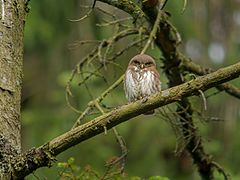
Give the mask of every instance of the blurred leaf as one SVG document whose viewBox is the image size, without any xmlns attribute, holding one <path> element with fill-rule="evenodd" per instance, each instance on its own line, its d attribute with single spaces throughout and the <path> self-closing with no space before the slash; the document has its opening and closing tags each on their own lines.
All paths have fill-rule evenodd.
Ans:
<svg viewBox="0 0 240 180">
<path fill-rule="evenodd" d="M 151 176 L 153 177 L 149 177 L 148 180 L 170 180 L 168 178 L 159 176 Z"/>
</svg>

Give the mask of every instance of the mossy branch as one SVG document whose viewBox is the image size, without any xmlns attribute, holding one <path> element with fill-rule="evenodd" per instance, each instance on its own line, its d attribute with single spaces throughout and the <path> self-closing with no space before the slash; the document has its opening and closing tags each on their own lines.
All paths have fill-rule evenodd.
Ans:
<svg viewBox="0 0 240 180">
<path fill-rule="evenodd" d="M 139 18 L 146 17 L 144 13 L 140 7 L 138 5 L 131 1 L 127 0 L 97 0 L 105 3 L 106 3 L 110 5 L 126 12 L 129 14 L 136 20 Z"/>
<path fill-rule="evenodd" d="M 188 71 L 194 73 L 198 75 L 204 75 L 213 72 L 214 70 L 210 68 L 208 68 L 201 66 L 200 65 L 195 63 L 191 60 L 187 58 L 182 55 L 183 56 L 182 60 L 182 64 L 181 62 L 183 68 Z M 217 89 L 221 91 L 224 91 L 230 95 L 239 99 L 240 99 L 240 88 L 238 88 L 234 86 L 229 83 L 226 83 L 216 86 Z"/>
<path fill-rule="evenodd" d="M 84 141 L 93 137 L 105 131 L 104 127 L 110 129 L 119 124 L 148 111 L 177 101 L 181 101 L 183 98 L 195 95 L 198 95 L 199 91 L 200 90 L 204 91 L 210 88 L 225 82 L 231 80 L 240 76 L 240 62 L 235 64 L 218 70 L 217 71 L 204 76 L 201 76 L 195 79 L 180 85 L 171 88 L 150 96 L 146 102 L 143 102 L 140 100 L 120 107 L 96 118 L 65 133 L 59 136 L 45 144 L 37 148 L 28 151 L 24 154 L 18 156 L 13 159 L 11 164 L 13 172 L 12 173 L 14 179 L 20 179 L 31 173 L 38 168 L 51 165 L 50 163 L 54 160 L 54 157 L 73 146 Z"/>
</svg>

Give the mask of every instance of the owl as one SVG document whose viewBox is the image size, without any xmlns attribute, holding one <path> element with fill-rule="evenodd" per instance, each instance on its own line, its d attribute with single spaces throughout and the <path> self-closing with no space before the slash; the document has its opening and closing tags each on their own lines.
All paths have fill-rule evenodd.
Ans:
<svg viewBox="0 0 240 180">
<path fill-rule="evenodd" d="M 124 88 L 127 100 L 131 102 L 147 97 L 150 95 L 160 91 L 161 87 L 160 76 L 156 68 L 156 64 L 154 59 L 150 56 L 145 54 L 141 54 L 134 56 L 130 61 L 127 69 L 125 75 L 124 84 Z M 153 114 L 155 110 L 145 113 L 148 114 Z"/>
</svg>

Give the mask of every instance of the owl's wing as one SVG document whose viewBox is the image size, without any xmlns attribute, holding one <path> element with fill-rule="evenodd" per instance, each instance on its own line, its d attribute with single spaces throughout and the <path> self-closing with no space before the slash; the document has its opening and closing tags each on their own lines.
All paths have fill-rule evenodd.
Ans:
<svg viewBox="0 0 240 180">
<path fill-rule="evenodd" d="M 152 68 L 151 70 L 151 74 L 152 73 L 154 77 L 155 87 L 157 90 L 157 91 L 161 91 L 161 85 L 160 76 L 156 68 Z"/>
<path fill-rule="evenodd" d="M 135 100 L 137 95 L 136 88 L 136 81 L 134 79 L 133 74 L 131 69 L 128 69 L 125 74 L 124 84 L 124 88 L 126 97 L 130 102 L 134 101 L 134 98 Z"/>
</svg>

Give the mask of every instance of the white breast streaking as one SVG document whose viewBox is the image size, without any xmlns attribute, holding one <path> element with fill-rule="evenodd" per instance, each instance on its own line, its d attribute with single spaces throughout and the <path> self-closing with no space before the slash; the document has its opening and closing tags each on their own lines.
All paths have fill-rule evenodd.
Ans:
<svg viewBox="0 0 240 180">
<path fill-rule="evenodd" d="M 156 87 L 155 78 L 154 74 L 150 71 L 135 71 L 135 77 L 129 69 L 126 73 L 125 82 L 125 86 L 126 96 L 129 101 L 136 101 L 136 100 L 150 95 L 159 91 L 159 87 Z"/>
</svg>

